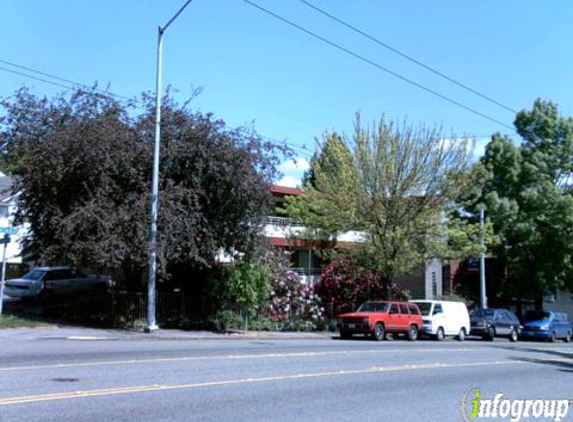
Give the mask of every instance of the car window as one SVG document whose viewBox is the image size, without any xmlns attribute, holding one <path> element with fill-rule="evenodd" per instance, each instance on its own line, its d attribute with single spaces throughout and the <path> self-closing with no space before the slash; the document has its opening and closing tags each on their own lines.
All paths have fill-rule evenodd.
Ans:
<svg viewBox="0 0 573 422">
<path fill-rule="evenodd" d="M 388 308 L 388 304 L 386 303 L 375 303 L 368 302 L 361 304 L 359 308 L 358 307 L 357 312 L 386 312 Z"/>
<path fill-rule="evenodd" d="M 396 304 L 392 304 L 390 307 L 389 314 L 398 314 L 398 306 Z"/>
<path fill-rule="evenodd" d="M 408 306 L 405 304 L 400 304 L 400 313 L 404 315 L 408 315 L 409 313 Z"/>
<path fill-rule="evenodd" d="M 501 321 L 505 319 L 506 318 L 502 312 L 496 310 L 494 319 L 498 321 Z"/>
<path fill-rule="evenodd" d="M 62 278 L 61 276 L 61 272 L 59 271 L 48 271 L 44 277 L 44 280 L 48 281 L 53 280 L 57 280 Z"/>
<path fill-rule="evenodd" d="M 74 278 L 76 277 L 76 273 L 75 270 L 69 269 L 66 269 L 58 271 L 59 275 L 58 279 L 59 278 L 64 279 Z"/>
<path fill-rule="evenodd" d="M 495 314 L 495 310 L 491 309 L 474 309 L 476 310 L 472 311 L 471 315 L 477 317 L 489 318 L 493 318 Z"/>
<path fill-rule="evenodd" d="M 417 304 L 423 316 L 427 316 L 430 315 L 432 304 L 431 302 L 417 302 Z"/>
<path fill-rule="evenodd" d="M 417 306 L 413 304 L 409 304 L 411 305 L 408 305 L 410 312 L 413 315 L 420 315 L 420 312 Z"/>
<path fill-rule="evenodd" d="M 22 279 L 31 280 L 38 280 L 42 278 L 42 277 L 45 273 L 45 271 L 44 271 L 36 269 L 31 271 L 22 277 L 24 278 Z"/>
<path fill-rule="evenodd" d="M 436 305 L 435 303 L 434 309 L 432 313 L 432 315 L 437 315 L 443 313 L 442 305 L 438 303 Z"/>
</svg>

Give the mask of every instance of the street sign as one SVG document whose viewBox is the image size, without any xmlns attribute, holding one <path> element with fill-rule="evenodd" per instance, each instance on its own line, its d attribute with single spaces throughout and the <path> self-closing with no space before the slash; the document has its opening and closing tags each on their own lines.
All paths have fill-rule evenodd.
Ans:
<svg viewBox="0 0 573 422">
<path fill-rule="evenodd" d="M 9 235 L 7 234 L 5 234 L 4 237 L 0 238 L 0 244 L 6 244 L 10 243 L 11 239 Z"/>
<path fill-rule="evenodd" d="M 3 234 L 14 235 L 18 233 L 18 228 L 10 227 L 0 227 L 0 234 Z"/>
</svg>

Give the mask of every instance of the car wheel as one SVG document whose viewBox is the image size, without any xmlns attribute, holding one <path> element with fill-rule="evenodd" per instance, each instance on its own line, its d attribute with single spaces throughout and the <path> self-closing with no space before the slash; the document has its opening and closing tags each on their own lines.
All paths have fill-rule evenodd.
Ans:
<svg viewBox="0 0 573 422">
<path fill-rule="evenodd" d="M 440 341 L 444 340 L 445 336 L 445 335 L 444 331 L 442 327 L 439 327 L 437 331 L 436 336 L 435 335 L 436 340 Z"/>
<path fill-rule="evenodd" d="M 379 323 L 377 323 L 374 328 L 372 335 L 373 337 L 376 341 L 380 341 L 385 339 L 385 329 L 383 324 Z"/>
<path fill-rule="evenodd" d="M 548 341 L 552 343 L 556 341 L 556 336 L 555 332 L 551 332 L 549 336 Z"/>
<path fill-rule="evenodd" d="M 53 301 L 54 297 L 55 296 L 53 291 L 44 289 L 45 290 L 42 290 L 38 296 L 38 300 L 43 303 L 47 303 Z"/>
<path fill-rule="evenodd" d="M 352 337 L 352 333 L 345 331 L 340 331 L 340 337 L 343 339 L 351 339 Z"/>
<path fill-rule="evenodd" d="M 487 340 L 492 341 L 494 340 L 495 334 L 495 329 L 493 327 L 489 327 L 487 331 L 486 338 Z"/>
<path fill-rule="evenodd" d="M 460 341 L 464 341 L 466 336 L 466 333 L 465 328 L 461 328 L 458 334 L 457 339 Z"/>
<path fill-rule="evenodd" d="M 564 337 L 564 342 L 568 342 L 567 343 L 571 342 L 572 334 L 571 332 L 567 332 L 565 339 Z"/>
<path fill-rule="evenodd" d="M 516 342 L 518 339 L 518 334 L 516 329 L 514 327 L 511 332 L 509 338 L 511 342 Z"/>
<path fill-rule="evenodd" d="M 418 337 L 418 327 L 414 325 L 411 325 L 407 333 L 407 337 L 409 341 L 415 341 Z"/>
</svg>

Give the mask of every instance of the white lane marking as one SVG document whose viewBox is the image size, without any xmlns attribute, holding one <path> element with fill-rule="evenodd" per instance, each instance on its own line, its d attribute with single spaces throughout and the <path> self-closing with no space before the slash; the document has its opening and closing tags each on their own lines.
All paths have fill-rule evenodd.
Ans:
<svg viewBox="0 0 573 422">
<path fill-rule="evenodd" d="M 65 338 L 68 340 L 110 340 L 111 338 L 106 337 L 90 336 L 70 336 Z"/>
<path fill-rule="evenodd" d="M 14 366 L 0 367 L 0 372 L 19 371 L 82 367 L 114 365 L 123 365 L 146 364 L 191 361 L 214 360 L 268 359 L 279 358 L 304 357 L 318 357 L 342 355 L 379 354 L 413 352 L 420 352 L 424 353 L 433 352 L 450 352 L 454 353 L 467 352 L 476 352 L 488 349 L 484 347 L 476 348 L 457 348 L 453 349 L 447 348 L 435 349 L 431 348 L 419 349 L 364 349 L 315 352 L 298 352 L 232 355 L 204 356 L 199 356 L 168 358 L 135 359 L 108 361 L 100 361 L 73 363 L 65 363 L 42 365 Z"/>
<path fill-rule="evenodd" d="M 251 378 L 236 379 L 217 381 L 163 385 L 159 384 L 125 387 L 64 392 L 49 394 L 0 398 L 0 406 L 70 399 L 89 397 L 139 393 L 212 387 L 221 387 L 233 385 L 252 383 L 259 383 L 299 379 L 307 379 L 355 375 L 402 371 L 470 367 L 476 367 L 492 365 L 508 365 L 533 364 L 533 362 L 519 361 L 487 361 L 483 362 L 459 363 L 437 363 L 376 367 L 362 369 L 330 371 L 322 372 Z"/>
</svg>

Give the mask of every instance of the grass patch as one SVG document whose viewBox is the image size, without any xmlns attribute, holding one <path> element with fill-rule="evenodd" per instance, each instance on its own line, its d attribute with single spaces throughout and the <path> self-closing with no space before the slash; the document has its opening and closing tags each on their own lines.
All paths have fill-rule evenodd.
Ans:
<svg viewBox="0 0 573 422">
<path fill-rule="evenodd" d="M 49 325 L 44 322 L 32 319 L 24 318 L 11 315 L 0 315 L 0 329 L 9 328 L 30 328 L 46 326 Z"/>
</svg>

